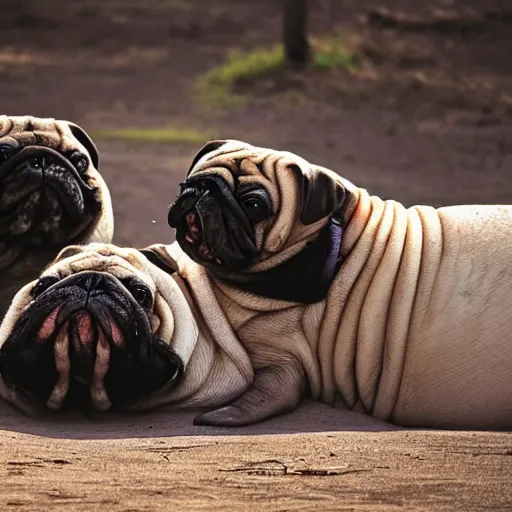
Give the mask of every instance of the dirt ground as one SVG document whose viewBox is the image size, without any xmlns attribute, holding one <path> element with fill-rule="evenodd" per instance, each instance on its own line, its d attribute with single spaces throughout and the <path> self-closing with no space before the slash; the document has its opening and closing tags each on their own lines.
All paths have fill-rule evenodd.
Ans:
<svg viewBox="0 0 512 512">
<path fill-rule="evenodd" d="M 339 27 L 356 40 L 363 64 L 355 73 L 310 71 L 304 76 L 282 73 L 239 86 L 252 99 L 244 106 L 213 112 L 196 103 L 190 90 L 198 76 L 224 61 L 228 49 L 270 45 L 279 40 L 281 24 L 280 3 L 273 0 L 147 0 L 85 0 L 78 2 L 14 0 L 0 0 L 0 112 L 12 115 L 29 114 L 71 119 L 89 130 L 172 126 L 289 150 L 336 171 L 378 195 L 411 204 L 512 203 L 512 4 L 507 1 L 435 0 L 427 4 L 405 0 L 362 1 L 311 0 L 311 32 L 319 35 Z M 59 417 L 41 421 L 26 419 L 6 406 L 0 407 L 0 440 L 1 510 L 214 510 L 397 510 L 512 510 L 512 441 L 509 433 L 405 431 L 358 415 L 307 402 L 295 413 L 246 429 L 227 430 L 192 427 L 193 413 L 161 411 L 145 416 Z M 112 192 L 116 218 L 116 244 L 137 246 L 174 240 L 165 216 L 199 144 L 165 144 L 98 140 L 102 172 Z M 455 23 L 437 23 L 433 9 L 442 9 Z M 369 9 L 385 5 L 391 14 L 377 10 L 368 18 Z"/>
</svg>

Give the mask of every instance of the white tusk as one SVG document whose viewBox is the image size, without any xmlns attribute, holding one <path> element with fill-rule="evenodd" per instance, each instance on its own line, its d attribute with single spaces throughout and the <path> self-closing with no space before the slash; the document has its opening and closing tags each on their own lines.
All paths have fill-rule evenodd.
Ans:
<svg viewBox="0 0 512 512">
<path fill-rule="evenodd" d="M 100 329 L 96 352 L 96 357 L 91 388 L 91 396 L 94 406 L 101 411 L 107 411 L 112 405 L 108 397 L 104 384 L 104 377 L 108 371 L 110 360 L 110 346 L 104 335 L 103 331 Z"/>
<path fill-rule="evenodd" d="M 71 365 L 69 355 L 69 339 L 67 333 L 67 323 L 62 326 L 57 336 L 54 347 L 56 369 L 59 375 L 58 380 L 46 404 L 48 408 L 55 410 L 60 409 L 69 390 L 70 382 L 70 369 Z"/>
</svg>

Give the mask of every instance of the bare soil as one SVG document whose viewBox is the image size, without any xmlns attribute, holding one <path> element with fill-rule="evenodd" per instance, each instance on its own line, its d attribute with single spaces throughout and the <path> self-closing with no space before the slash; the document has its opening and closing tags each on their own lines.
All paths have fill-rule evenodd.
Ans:
<svg viewBox="0 0 512 512">
<path fill-rule="evenodd" d="M 294 151 L 341 174 L 378 195 L 411 204 L 512 203 L 512 5 L 507 1 L 437 0 L 427 3 L 399 0 L 311 1 L 311 32 L 317 35 L 342 27 L 361 55 L 361 68 L 352 74 L 311 70 L 304 75 L 282 72 L 238 86 L 252 99 L 243 106 L 214 113 L 195 103 L 190 91 L 197 77 L 223 61 L 228 49 L 271 45 L 280 39 L 281 20 L 280 3 L 272 0 L 156 0 L 62 1 L 0 0 L 0 112 L 13 115 L 29 114 L 70 119 L 89 129 L 173 126 L 203 130 L 218 138 L 239 138 L 257 144 Z M 306 402 L 296 413 L 245 429 L 225 430 L 192 426 L 193 412 L 160 411 L 143 416 L 57 417 L 41 421 L 25 418 L 6 406 L 0 407 L 1 510 L 213 510 L 298 510 L 512 510 L 512 441 L 509 433 L 405 431 L 356 414 Z M 196 145 L 99 141 L 102 171 L 112 192 L 117 223 L 115 243 L 136 246 L 174 240 L 165 215 L 197 149 Z"/>
</svg>

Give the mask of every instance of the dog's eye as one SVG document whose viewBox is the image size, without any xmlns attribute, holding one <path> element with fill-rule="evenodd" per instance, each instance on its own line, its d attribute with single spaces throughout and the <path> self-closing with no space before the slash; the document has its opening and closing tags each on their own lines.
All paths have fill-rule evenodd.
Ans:
<svg viewBox="0 0 512 512">
<path fill-rule="evenodd" d="M 150 289 L 146 285 L 142 283 L 137 279 L 124 280 L 123 283 L 128 290 L 140 306 L 146 309 L 151 309 L 153 305 L 153 296 Z"/>
<path fill-rule="evenodd" d="M 72 164 L 77 170 L 80 174 L 85 175 L 89 167 L 89 161 L 88 157 L 84 154 L 78 151 L 72 151 L 66 156 Z"/>
<path fill-rule="evenodd" d="M 0 144 L 0 164 L 4 163 L 6 161 L 12 156 L 15 151 L 15 150 L 11 145 L 7 144 Z"/>
<path fill-rule="evenodd" d="M 241 205 L 249 218 L 254 221 L 259 221 L 268 217 L 270 213 L 270 206 L 266 191 L 259 189 L 252 190 L 242 193 L 240 197 Z"/>
<path fill-rule="evenodd" d="M 33 298 L 36 298 L 48 289 L 59 281 L 59 277 L 54 275 L 49 275 L 43 277 L 39 279 L 32 289 L 31 294 Z"/>
</svg>

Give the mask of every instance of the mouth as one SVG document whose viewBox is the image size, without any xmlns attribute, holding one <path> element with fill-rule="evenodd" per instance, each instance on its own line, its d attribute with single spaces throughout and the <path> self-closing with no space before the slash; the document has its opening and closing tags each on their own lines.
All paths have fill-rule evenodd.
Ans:
<svg viewBox="0 0 512 512">
<path fill-rule="evenodd" d="M 105 377 L 108 371 L 109 362 L 111 355 L 111 348 L 122 349 L 125 343 L 124 336 L 112 316 L 103 314 L 99 315 L 86 307 L 67 314 L 62 314 L 65 307 L 58 306 L 45 321 L 38 332 L 38 340 L 50 340 L 54 343 L 55 364 L 58 375 L 56 383 L 46 401 L 47 407 L 53 410 L 58 410 L 65 404 L 74 408 L 81 403 L 91 404 L 98 410 L 107 410 L 112 406 L 105 384 Z M 90 389 L 90 398 L 87 394 Z"/>
<path fill-rule="evenodd" d="M 220 266 L 222 265 L 222 261 L 219 257 L 214 255 L 207 243 L 203 235 L 203 226 L 199 215 L 195 209 L 186 214 L 185 219 L 185 223 L 184 238 L 188 244 L 189 250 L 191 250 L 200 261 L 207 263 L 214 263 Z"/>
<path fill-rule="evenodd" d="M 168 221 L 169 225 L 176 229 L 176 239 L 184 251 L 195 261 L 203 265 L 219 269 L 225 268 L 234 269 L 241 269 L 248 265 L 256 253 L 254 229 L 246 215 L 238 203 L 224 179 L 216 176 L 208 176 L 187 180 L 182 186 L 182 190 L 176 201 L 169 210 Z"/>
<path fill-rule="evenodd" d="M 20 149 L 0 143 L 0 240 L 12 247 L 40 246 L 53 247 L 72 242 L 84 232 L 101 210 L 101 205 L 95 188 L 90 185 L 87 173 L 89 165 L 88 157 L 76 150 L 63 154 L 44 146 L 28 146 Z"/>
<path fill-rule="evenodd" d="M 120 281 L 104 273 L 86 272 L 73 275 L 45 290 L 19 318 L 13 331 L 0 350 L 0 375 L 8 385 L 21 391 L 27 396 L 53 410 L 70 409 L 93 409 L 104 411 L 112 407 L 122 407 L 176 380 L 183 372 L 183 363 L 174 351 L 151 331 L 147 314 Z"/>
</svg>

